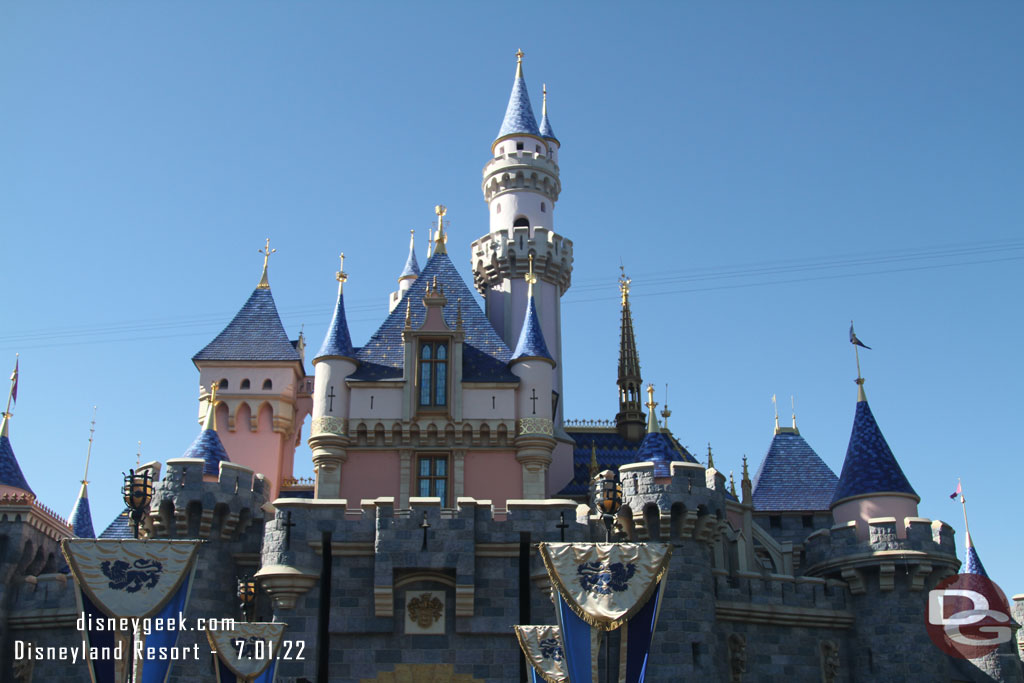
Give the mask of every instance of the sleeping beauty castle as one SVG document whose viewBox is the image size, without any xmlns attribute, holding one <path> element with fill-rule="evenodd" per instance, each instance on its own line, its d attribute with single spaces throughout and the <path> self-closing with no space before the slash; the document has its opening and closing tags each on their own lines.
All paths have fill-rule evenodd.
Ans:
<svg viewBox="0 0 1024 683">
<path fill-rule="evenodd" d="M 112 523 L 93 523 L 85 484 L 67 522 L 36 499 L 18 464 L 5 413 L 0 439 L 0 681 L 215 680 L 482 682 L 583 680 L 566 672 L 568 632 L 558 635 L 559 601 L 567 590 L 542 551 L 610 540 L 627 548 L 663 548 L 656 608 L 639 670 L 623 632 L 595 630 L 587 681 L 1022 681 L 1024 594 L 1007 605 L 974 603 L 998 628 L 967 655 L 952 653 L 928 622 L 930 595 L 962 576 L 984 577 L 984 569 L 968 535 L 963 567 L 950 525 L 917 516 L 918 495 L 887 444 L 858 376 L 848 451 L 838 477 L 793 426 L 776 425 L 760 464 L 743 462 L 738 482 L 717 469 L 713 452 L 692 455 L 672 433 L 642 374 L 627 274 L 619 276 L 620 305 L 606 323 L 621 326 L 615 411 L 594 420 L 565 420 L 563 358 L 560 299 L 572 287 L 573 240 L 556 229 L 554 214 L 561 190 L 560 149 L 544 97 L 540 118 L 534 114 L 519 52 L 511 96 L 481 174 L 489 230 L 467 246 L 473 282 L 464 281 L 455 266 L 440 204 L 424 261 L 411 240 L 383 321 L 367 340 L 352 340 L 346 318 L 344 264 L 315 299 L 337 294 L 327 335 L 318 348 L 289 338 L 272 295 L 269 240 L 259 283 L 224 330 L 192 357 L 199 376 L 199 434 L 182 454 L 137 466 L 142 491 Z M 258 676 L 224 667 L 207 632 L 186 627 L 164 643 L 162 668 L 101 666 L 67 654 L 87 639 L 82 614 L 112 614 L 100 606 L 106 587 L 85 588 L 92 547 L 117 547 L 87 539 L 134 539 L 136 533 L 160 554 L 126 563 L 116 578 L 104 567 L 103 585 L 143 595 L 182 549 L 184 580 L 142 616 L 153 617 L 178 604 L 188 625 L 207 618 L 259 622 L 275 633 L 275 647 L 249 657 L 275 663 Z M 315 479 L 295 480 L 292 462 L 307 420 Z M 594 590 L 611 593 L 627 580 L 605 561 Z M 533 656 L 517 625 L 551 625 Z M 115 646 L 123 635 L 90 631 L 89 643 Z M 947 636 L 972 637 L 965 626 L 945 630 Z M 614 507 L 594 506 L 611 489 Z"/>
</svg>

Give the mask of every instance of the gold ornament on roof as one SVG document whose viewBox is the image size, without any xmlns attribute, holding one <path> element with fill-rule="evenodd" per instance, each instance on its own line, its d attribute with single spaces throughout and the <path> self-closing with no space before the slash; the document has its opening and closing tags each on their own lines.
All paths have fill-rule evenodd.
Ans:
<svg viewBox="0 0 1024 683">
<path fill-rule="evenodd" d="M 262 289 L 269 289 L 268 268 L 269 256 L 277 251 L 276 248 L 271 249 L 269 245 L 269 236 L 266 240 L 266 247 L 257 251 L 264 255 L 264 261 L 262 274 L 260 282 L 258 284 L 257 288 Z"/>
<path fill-rule="evenodd" d="M 624 266 L 620 265 L 621 274 L 618 280 L 621 296 L 621 302 L 623 307 L 628 306 L 628 299 L 630 291 L 631 279 L 625 275 Z"/>
<path fill-rule="evenodd" d="M 435 206 L 435 212 L 437 216 L 437 235 L 434 241 L 434 254 L 447 253 L 446 248 L 447 236 L 444 232 L 444 225 L 443 218 L 447 212 L 447 208 L 443 205 L 439 204 Z"/>
<path fill-rule="evenodd" d="M 336 274 L 336 278 L 339 283 L 339 293 L 343 288 L 343 284 L 348 280 L 348 275 L 344 271 L 344 263 L 345 257 L 344 252 L 339 253 L 340 265 L 339 270 Z"/>
</svg>

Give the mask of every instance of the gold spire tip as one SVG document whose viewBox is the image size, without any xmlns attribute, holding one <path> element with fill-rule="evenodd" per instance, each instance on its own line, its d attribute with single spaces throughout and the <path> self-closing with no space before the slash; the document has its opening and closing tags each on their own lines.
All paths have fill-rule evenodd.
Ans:
<svg viewBox="0 0 1024 683">
<path fill-rule="evenodd" d="M 529 255 L 529 264 L 528 273 L 524 277 L 525 281 L 527 282 L 530 287 L 530 291 L 532 296 L 532 287 L 538 280 L 537 276 L 535 275 L 533 267 L 534 260 L 534 256 L 531 252 Z"/>
<path fill-rule="evenodd" d="M 336 274 L 336 279 L 339 283 L 339 292 L 343 285 L 348 279 L 348 275 L 344 271 L 344 264 L 345 256 L 343 251 L 339 255 L 340 265 L 339 270 Z"/>
<path fill-rule="evenodd" d="M 443 205 L 439 204 L 435 206 L 435 212 L 437 216 L 437 235 L 435 240 L 434 253 L 437 254 L 447 253 L 446 248 L 447 236 L 444 232 L 444 223 L 443 218 L 447 212 L 447 208 Z"/>
<path fill-rule="evenodd" d="M 623 307 L 628 306 L 628 299 L 631 287 L 631 279 L 625 275 L 624 266 L 620 265 L 621 274 L 618 280 L 621 296 L 621 302 Z"/>
<path fill-rule="evenodd" d="M 260 289 L 269 289 L 268 268 L 269 256 L 277 251 L 277 248 L 271 249 L 269 245 L 269 236 L 266 240 L 265 248 L 258 250 L 258 253 L 264 254 L 264 261 L 261 279 L 257 286 Z"/>
<path fill-rule="evenodd" d="M 523 78 L 522 59 L 525 53 L 519 48 L 516 53 L 517 61 L 517 65 L 516 78 Z"/>
</svg>

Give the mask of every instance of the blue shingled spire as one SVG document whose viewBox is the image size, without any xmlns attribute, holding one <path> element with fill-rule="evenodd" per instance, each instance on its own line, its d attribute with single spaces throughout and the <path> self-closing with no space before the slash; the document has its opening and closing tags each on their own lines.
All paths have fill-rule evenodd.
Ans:
<svg viewBox="0 0 1024 683">
<path fill-rule="evenodd" d="M 218 336 L 193 357 L 193 361 L 243 360 L 248 361 L 290 361 L 301 362 L 300 355 L 286 334 L 269 288 L 258 287 L 231 321 Z"/>
<path fill-rule="evenodd" d="M 543 138 L 553 140 L 558 142 L 557 138 L 554 133 L 547 114 L 547 97 L 546 84 L 543 89 L 542 119 L 539 130 L 540 134 Z"/>
<path fill-rule="evenodd" d="M 824 511 L 829 509 L 839 479 L 795 429 L 782 428 L 776 432 L 768 451 L 753 480 L 752 498 L 754 509 L 758 511 Z"/>
<path fill-rule="evenodd" d="M 415 252 L 414 231 L 410 230 L 411 235 L 410 240 L 410 248 L 408 257 L 402 272 L 399 277 L 399 281 L 409 277 L 416 277 L 420 275 L 420 270 Z"/>
<path fill-rule="evenodd" d="M 966 533 L 966 547 L 965 560 L 960 573 L 965 574 L 973 574 L 985 577 L 987 578 L 987 573 L 977 553 L 972 541 L 969 530 Z"/>
<path fill-rule="evenodd" d="M 343 270 L 344 255 L 342 253 L 342 269 L 337 272 L 336 277 L 339 283 L 338 294 L 338 300 L 324 341 L 313 362 L 324 357 L 340 357 L 355 358 L 355 351 L 352 345 L 344 308 L 343 285 L 347 277 Z"/>
<path fill-rule="evenodd" d="M 523 358 L 543 358 L 555 362 L 547 348 L 536 311 L 536 307 L 531 286 L 531 292 L 529 297 L 524 322 L 511 361 L 511 363 Z"/>
<path fill-rule="evenodd" d="M 516 53 L 519 60 L 513 87 L 503 122 L 497 137 L 501 138 L 513 134 L 522 133 L 540 136 L 540 132 L 533 112 L 522 71 L 522 52 Z"/>
<path fill-rule="evenodd" d="M 209 405 L 203 428 L 197 437 L 181 457 L 202 459 L 204 464 L 203 469 L 203 475 L 219 476 L 219 466 L 221 462 L 230 462 L 228 455 L 216 431 L 216 419 L 215 415 L 216 397 L 214 392 L 209 398 Z"/>
<path fill-rule="evenodd" d="M 872 494 L 900 493 L 919 498 L 901 469 L 878 426 L 868 404 L 861 384 L 852 432 L 842 470 L 832 501 L 833 505 L 847 498 Z"/>
<path fill-rule="evenodd" d="M 87 484 L 83 481 L 80 493 L 70 516 L 68 522 L 75 536 L 79 538 L 95 538 L 95 534 L 87 492 Z"/>
<path fill-rule="evenodd" d="M 0 485 L 17 488 L 34 495 L 21 470 L 12 448 L 8 434 L 8 422 L 9 416 L 5 414 L 0 425 Z"/>
</svg>

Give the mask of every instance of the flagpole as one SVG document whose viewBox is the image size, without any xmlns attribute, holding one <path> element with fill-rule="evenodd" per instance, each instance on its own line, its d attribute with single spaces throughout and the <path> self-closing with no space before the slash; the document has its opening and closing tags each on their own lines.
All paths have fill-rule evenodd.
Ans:
<svg viewBox="0 0 1024 683">
<path fill-rule="evenodd" d="M 969 537 L 969 527 L 967 514 L 966 509 L 966 505 L 965 498 L 962 491 L 962 484 L 958 477 L 958 487 L 961 490 L 960 501 L 962 505 L 965 525 L 965 531 L 968 539 Z"/>
<path fill-rule="evenodd" d="M 84 485 L 88 484 L 87 478 L 91 456 L 95 427 L 95 419 L 97 407 L 94 404 L 93 413 L 90 430 L 90 435 L 88 441 L 87 457 L 85 467 L 82 483 Z"/>
</svg>

